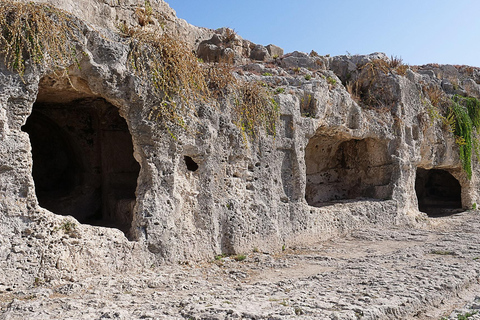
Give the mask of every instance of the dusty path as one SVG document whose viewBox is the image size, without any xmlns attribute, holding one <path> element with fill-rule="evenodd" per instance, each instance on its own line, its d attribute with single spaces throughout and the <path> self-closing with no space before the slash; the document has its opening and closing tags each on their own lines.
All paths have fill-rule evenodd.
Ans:
<svg viewBox="0 0 480 320">
<path fill-rule="evenodd" d="M 79 281 L 36 286 L 24 291 L 9 291 L 0 293 L 1 319 L 439 319 L 443 317 L 457 319 L 454 309 L 463 316 L 480 308 L 480 214 L 475 211 L 433 220 L 435 227 L 424 230 L 399 228 L 358 230 L 345 237 L 321 243 L 309 248 L 287 248 L 282 254 L 274 255 L 259 252 L 248 254 L 246 260 L 239 262 L 231 258 L 200 265 L 188 265 L 168 266 L 145 270 L 139 270 L 138 274 L 124 274 L 113 277 L 100 276 Z M 475 315 L 467 319 L 480 319 L 480 315 Z"/>
</svg>

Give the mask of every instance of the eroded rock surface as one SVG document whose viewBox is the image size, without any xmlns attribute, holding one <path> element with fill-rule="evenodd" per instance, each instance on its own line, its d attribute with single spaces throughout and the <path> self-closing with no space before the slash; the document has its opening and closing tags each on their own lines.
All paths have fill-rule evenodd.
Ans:
<svg viewBox="0 0 480 320">
<path fill-rule="evenodd" d="M 68 68 L 69 79 L 59 77 L 49 70 L 28 65 L 23 77 L 0 65 L 0 278 L 7 316 L 17 317 L 26 312 L 37 318 L 62 317 L 59 308 L 72 311 L 68 316 L 137 318 L 174 317 L 217 317 L 286 318 L 298 315 L 337 317 L 401 318 L 430 312 L 442 304 L 454 306 L 452 297 L 477 283 L 475 233 L 467 230 L 476 224 L 474 213 L 451 218 L 452 229 L 427 231 L 433 223 L 426 213 L 450 214 L 478 206 L 478 165 L 474 163 L 471 179 L 463 169 L 456 142 L 446 117 L 441 118 L 434 98 L 450 99 L 454 94 L 480 97 L 480 71 L 474 67 L 429 65 L 409 68 L 379 53 L 363 56 L 328 57 L 298 52 L 283 54 L 281 48 L 251 43 L 227 29 L 210 30 L 189 26 L 161 0 L 150 2 L 157 15 L 147 16 L 148 9 L 132 2 L 80 1 L 46 1 L 74 14 L 79 62 Z M 235 97 L 199 102 L 190 106 L 194 116 L 186 119 L 183 127 L 164 128 L 152 115 L 160 102 L 151 87 L 131 70 L 130 43 L 124 36 L 129 28 L 140 27 L 147 31 L 155 27 L 184 41 L 202 60 L 198 63 L 228 62 L 235 79 L 269 88 L 280 113 L 274 132 L 258 128 L 261 134 L 250 138 L 234 119 Z M 232 255 L 249 253 L 245 264 L 226 259 L 225 266 L 195 264 L 221 254 Z M 318 242 L 347 234 L 351 236 L 338 241 L 331 256 L 327 243 Z M 287 273 L 281 282 L 272 279 L 283 271 L 262 273 L 273 265 Z M 188 263 L 196 267 L 158 267 L 166 263 Z M 456 254 L 431 254 L 437 245 Z M 359 257 L 342 258 L 341 250 L 358 252 Z M 392 245 L 393 251 L 384 252 L 375 242 Z M 361 244 L 367 247 L 381 255 L 364 252 Z M 89 301 L 74 301 L 77 296 L 88 296 Z M 138 310 L 128 304 L 132 301 L 142 305 Z M 215 297 L 204 297 L 199 293 L 208 291 Z M 288 254 L 275 255 L 288 247 Z M 52 162 L 43 152 L 52 152 Z M 268 254 L 250 253 L 257 249 Z"/>
<path fill-rule="evenodd" d="M 100 275 L 79 280 L 59 281 L 50 284 L 38 283 L 32 288 L 19 290 L 3 287 L 0 296 L 2 314 L 7 319 L 98 319 L 102 318 L 125 319 L 361 319 L 438 319 L 442 318 L 457 319 L 456 315 L 478 312 L 480 235 L 477 231 L 480 226 L 479 213 L 471 211 L 459 215 L 434 219 L 434 226 L 427 229 L 391 228 L 360 229 L 343 237 L 305 247 L 292 247 L 279 254 L 263 252 L 261 248 L 247 254 L 244 261 L 235 261 L 238 256 L 226 257 L 204 264 L 187 261 L 181 265 L 146 268 L 119 275 Z"/>
</svg>

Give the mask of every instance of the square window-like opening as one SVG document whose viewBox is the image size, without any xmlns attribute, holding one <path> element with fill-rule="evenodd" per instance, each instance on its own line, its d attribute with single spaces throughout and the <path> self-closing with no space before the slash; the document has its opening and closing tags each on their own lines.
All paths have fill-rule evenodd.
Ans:
<svg viewBox="0 0 480 320">
<path fill-rule="evenodd" d="M 336 136 L 316 135 L 308 143 L 305 154 L 306 170 L 306 185 L 305 196 L 308 203 L 313 206 L 322 206 L 343 200 L 376 199 L 381 200 L 390 199 L 392 192 L 391 180 L 393 168 L 388 150 L 388 142 L 371 138 L 346 140 Z"/>
</svg>

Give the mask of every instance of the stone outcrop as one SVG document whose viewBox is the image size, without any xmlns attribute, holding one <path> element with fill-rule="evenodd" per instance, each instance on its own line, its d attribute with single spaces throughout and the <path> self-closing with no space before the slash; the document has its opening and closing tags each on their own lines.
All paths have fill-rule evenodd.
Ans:
<svg viewBox="0 0 480 320">
<path fill-rule="evenodd" d="M 106 1 L 49 2 L 77 15 L 82 28 L 79 42 L 83 52 L 76 66 L 69 68 L 69 81 L 54 76 L 50 70 L 28 67 L 23 78 L 0 64 L 0 216 L 1 222 L 0 285 L 11 286 L 98 273 L 110 273 L 162 263 L 207 260 L 216 255 L 249 252 L 256 248 L 269 253 L 300 244 L 305 245 L 369 225 L 416 225 L 425 223 L 427 215 L 419 211 L 416 187 L 423 204 L 435 205 L 435 192 L 441 189 L 442 197 L 450 198 L 458 210 L 479 203 L 477 165 L 470 180 L 463 170 L 454 136 L 432 113 L 432 108 L 422 90 L 426 86 L 439 87 L 443 94 L 467 94 L 478 97 L 480 71 L 474 68 L 447 66 L 426 66 L 398 71 L 373 69 L 375 80 L 369 77 L 377 60 L 389 64 L 390 59 L 384 55 L 326 57 L 298 52 L 282 55 L 278 47 L 255 45 L 224 29 L 215 31 L 194 27 L 177 18 L 164 1 L 152 1 L 150 5 L 161 13 L 162 21 L 152 20 L 188 43 L 205 62 L 233 58 L 235 78 L 250 82 L 260 82 L 272 89 L 280 113 L 275 135 L 265 132 L 251 139 L 233 122 L 232 108 L 227 99 L 193 106 L 197 115 L 187 128 L 164 128 L 150 116 L 156 101 L 151 88 L 140 80 L 128 67 L 129 44 L 115 31 L 117 21 L 128 26 L 138 26 L 137 4 L 124 0 L 113 6 Z M 443 185 L 449 178 L 459 182 L 455 196 Z M 431 169 L 444 171 L 430 179 L 428 174 L 416 172 Z"/>
</svg>

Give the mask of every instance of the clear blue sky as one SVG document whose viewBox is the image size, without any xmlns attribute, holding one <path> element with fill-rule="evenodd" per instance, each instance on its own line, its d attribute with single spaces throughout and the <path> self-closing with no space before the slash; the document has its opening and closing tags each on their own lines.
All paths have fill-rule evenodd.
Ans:
<svg viewBox="0 0 480 320">
<path fill-rule="evenodd" d="M 287 52 L 298 50 L 309 53 L 312 49 L 323 55 L 362 54 L 378 52 L 399 56 L 408 64 L 424 64 L 434 62 L 444 64 L 464 64 L 480 67 L 480 0 L 275 0 L 166 0 L 173 9 L 177 11 L 177 16 L 186 20 L 193 25 L 215 29 L 225 26 L 233 29 L 241 36 L 256 43 L 266 45 L 271 43 L 281 47 Z"/>
</svg>

